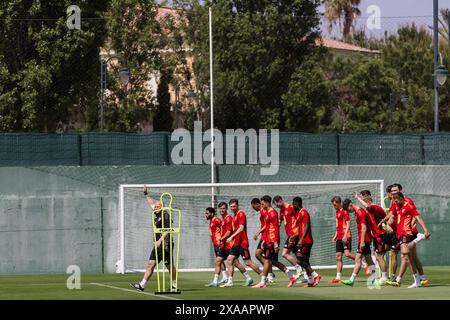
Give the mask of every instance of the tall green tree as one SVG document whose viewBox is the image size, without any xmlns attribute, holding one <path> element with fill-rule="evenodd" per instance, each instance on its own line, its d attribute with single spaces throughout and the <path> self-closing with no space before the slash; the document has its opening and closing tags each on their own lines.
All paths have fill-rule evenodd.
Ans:
<svg viewBox="0 0 450 320">
<path fill-rule="evenodd" d="M 433 82 L 434 54 L 430 45 L 432 42 L 432 37 L 425 27 L 419 27 L 414 24 L 411 24 L 398 29 L 396 34 L 390 36 L 386 39 L 385 47 L 383 48 L 381 57 L 387 66 L 396 70 L 401 80 L 398 85 L 398 89 L 397 96 L 404 94 L 408 95 L 408 101 L 404 104 L 399 103 L 399 99 L 396 98 L 395 109 L 399 111 L 398 116 L 394 119 L 395 129 L 399 131 L 418 131 L 427 132 L 432 130 L 433 126 Z"/>
<path fill-rule="evenodd" d="M 283 95 L 284 113 L 284 117 L 286 120 L 286 130 L 291 131 L 318 132 L 321 121 L 325 117 L 327 108 L 331 104 L 330 88 L 328 79 L 326 79 L 324 70 L 321 66 L 325 60 L 331 58 L 331 54 L 320 53 L 311 57 L 303 62 L 295 71 L 290 79 L 288 91 Z"/>
<path fill-rule="evenodd" d="M 334 60 L 330 72 L 331 94 L 333 98 L 327 113 L 327 121 L 324 122 L 322 130 L 345 133 L 352 132 L 387 132 L 392 128 L 389 117 L 394 116 L 390 113 L 390 98 L 396 90 L 399 80 L 397 72 L 393 69 L 386 66 L 383 61 L 377 58 L 368 58 L 362 57 L 358 59 L 354 56 L 353 59 L 344 58 Z"/>
<path fill-rule="evenodd" d="M 32 0 L 5 0 L 0 3 L 0 131 L 36 131 L 53 132 L 59 123 L 68 124 L 73 114 L 83 114 L 89 109 L 98 107 L 98 63 L 99 49 L 105 38 L 105 22 L 101 18 L 110 1 L 94 1 L 50 0 L 46 1 Z M 82 20 L 81 30 L 69 30 L 66 24 L 68 5 L 79 4 L 82 16 L 92 18 Z"/>
<path fill-rule="evenodd" d="M 264 0 L 241 0 L 237 1 L 229 0 L 201 1 L 194 0 L 189 2 L 183 1 L 184 5 L 188 4 L 186 12 L 186 34 L 188 43 L 193 51 L 195 76 L 197 88 L 209 88 L 209 46 L 208 27 L 208 7 L 212 5 L 213 11 L 214 70 L 214 80 L 215 124 L 219 129 L 232 128 L 260 128 L 260 127 L 285 129 L 287 125 L 286 113 L 284 112 L 283 95 L 289 90 L 289 83 L 293 74 L 315 47 L 315 40 L 319 34 L 319 16 L 317 11 L 320 1 L 302 0 L 282 0 L 278 1 Z M 204 108 L 208 108 L 208 100 L 202 100 Z"/>
<path fill-rule="evenodd" d="M 157 95 L 157 101 L 156 110 L 155 114 L 153 118 L 153 123 L 154 131 L 171 131 L 173 126 L 173 120 L 170 109 L 170 102 L 169 85 L 173 78 L 172 70 L 163 69 L 160 74 Z"/>
<path fill-rule="evenodd" d="M 161 51 L 166 45 L 161 23 L 157 18 L 158 12 L 158 6 L 155 0 L 112 0 L 107 16 L 108 40 L 105 48 L 113 55 L 117 56 L 116 63 L 110 66 L 108 75 L 110 80 L 109 87 L 110 93 L 105 110 L 105 124 L 108 131 L 124 131 L 131 132 L 140 130 L 140 126 L 143 121 L 150 121 L 150 111 L 155 105 L 155 93 L 149 85 L 149 82 L 157 78 L 162 65 Z M 126 66 L 130 70 L 131 76 L 128 86 L 123 86 L 119 79 L 119 69 Z"/>
<path fill-rule="evenodd" d="M 385 45 L 382 49 L 382 59 L 389 66 L 397 70 L 405 83 L 412 82 L 421 86 L 431 88 L 433 87 L 433 64 L 434 55 L 433 50 L 430 46 L 432 42 L 432 37 L 425 27 L 419 27 L 414 24 L 401 27 L 397 30 L 397 33 L 388 37 L 385 41 Z"/>
</svg>

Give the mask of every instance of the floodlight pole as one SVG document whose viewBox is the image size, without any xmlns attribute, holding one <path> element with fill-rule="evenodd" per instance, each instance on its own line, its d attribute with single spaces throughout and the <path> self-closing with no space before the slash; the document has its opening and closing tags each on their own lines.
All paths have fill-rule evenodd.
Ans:
<svg viewBox="0 0 450 320">
<path fill-rule="evenodd" d="M 212 183 L 211 190 L 211 206 L 215 208 L 215 203 L 214 199 L 215 193 L 215 189 L 213 185 L 215 182 L 215 167 L 214 160 L 215 162 L 214 149 L 214 105 L 213 94 L 214 90 L 213 85 L 213 51 L 212 28 L 212 9 L 213 8 L 209 7 L 209 29 L 210 51 L 210 114 L 211 148 L 211 185 Z"/>
</svg>

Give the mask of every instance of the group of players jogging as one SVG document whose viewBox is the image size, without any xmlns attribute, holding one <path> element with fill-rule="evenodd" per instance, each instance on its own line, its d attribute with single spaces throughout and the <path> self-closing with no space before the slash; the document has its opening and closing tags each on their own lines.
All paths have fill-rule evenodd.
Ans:
<svg viewBox="0 0 450 320">
<path fill-rule="evenodd" d="M 209 221 L 209 228 L 216 256 L 214 278 L 208 287 L 232 287 L 235 266 L 246 279 L 245 285 L 254 288 L 266 288 L 268 282 L 273 282 L 272 265 L 285 273 L 289 280 L 288 287 L 292 287 L 296 283 L 307 282 L 303 287 L 314 287 L 319 284 L 321 276 L 313 270 L 309 262 L 313 243 L 311 219 L 309 213 L 303 206 L 302 197 L 295 197 L 291 204 L 285 201 L 278 195 L 273 198 L 265 194 L 261 199 L 255 198 L 251 201 L 252 208 L 260 214 L 260 227 L 253 237 L 254 241 L 260 238 L 254 256 L 262 263 L 262 270 L 252 261 L 249 249 L 249 239 L 247 233 L 247 221 L 245 212 L 239 209 L 239 200 L 231 199 L 228 204 L 224 201 L 218 204 L 221 220 L 216 214 L 216 210 L 211 207 L 206 208 L 205 216 Z M 416 244 L 423 239 L 428 239 L 430 235 L 412 199 L 404 195 L 400 184 L 394 184 L 387 187 L 387 198 L 391 201 L 388 211 L 374 203 L 369 189 L 354 193 L 354 197 L 358 200 L 358 205 L 349 199 L 342 200 L 340 196 L 335 196 L 330 200 L 336 212 L 336 229 L 333 239 L 336 245 L 336 258 L 337 270 L 336 277 L 328 282 L 352 286 L 362 266 L 365 268 L 370 281 L 398 287 L 407 268 L 409 266 L 415 281 L 407 288 L 416 288 L 429 285 L 416 251 Z M 297 270 L 295 275 L 282 263 L 278 261 L 280 241 L 280 227 L 283 223 L 287 237 L 281 255 Z M 351 276 L 348 280 L 341 280 L 343 254 L 356 262 Z M 350 223 L 350 213 L 355 213 L 358 235 L 356 254 L 352 253 Z M 259 275 L 261 280 L 256 285 L 244 266 L 239 261 L 241 256 L 244 263 Z M 374 247 L 377 262 L 381 272 L 381 279 L 376 273 L 376 267 L 372 258 L 371 243 Z M 390 265 L 391 277 L 389 280 L 385 258 L 386 251 L 390 251 Z M 396 276 L 398 251 L 401 251 L 401 263 L 399 272 Z M 417 222 L 422 227 L 423 233 L 417 231 Z M 279 209 L 279 213 L 274 209 L 272 205 Z M 232 216 L 228 214 L 228 209 L 232 211 Z M 219 278 L 221 272 L 223 276 L 220 282 Z"/>
<path fill-rule="evenodd" d="M 216 256 L 214 280 L 206 286 L 216 287 L 233 287 L 234 266 L 247 278 L 245 285 L 254 288 L 266 288 L 268 282 L 274 282 L 273 265 L 284 272 L 289 280 L 288 287 L 292 287 L 296 283 L 307 282 L 303 287 L 314 287 L 319 284 L 321 277 L 310 265 L 310 258 L 313 241 L 310 215 L 304 207 L 301 196 L 293 198 L 292 204 L 285 201 L 278 195 L 272 198 L 266 195 L 259 199 L 255 197 L 251 202 L 252 208 L 259 213 L 260 227 L 253 237 L 255 241 L 259 239 L 255 255 L 262 265 L 262 270 L 252 261 L 249 249 L 249 239 L 247 233 L 247 220 L 245 212 L 239 208 L 239 199 L 231 199 L 228 203 L 222 202 L 218 204 L 221 220 L 216 214 L 216 210 L 211 207 L 206 208 L 205 215 L 209 222 L 209 228 Z M 363 265 L 372 282 L 399 287 L 408 265 L 415 280 L 408 288 L 417 288 L 429 285 L 415 247 L 419 241 L 430 238 L 430 234 L 412 199 L 404 195 L 400 184 L 394 184 L 387 187 L 387 198 L 391 201 L 389 209 L 385 211 L 382 207 L 374 203 L 369 189 L 353 193 L 358 205 L 349 199 L 342 200 L 339 196 L 332 197 L 331 202 L 336 212 L 336 230 L 332 239 L 336 246 L 336 260 L 337 270 L 336 277 L 328 282 L 353 286 L 356 277 Z M 169 268 L 170 247 L 169 236 L 159 235 L 152 251 L 142 281 L 130 284 L 133 288 L 144 291 L 147 283 L 153 273 L 157 260 L 161 261 L 164 247 L 165 265 Z M 160 201 L 151 199 L 144 185 L 144 194 L 148 202 L 155 212 L 154 221 L 156 228 L 167 227 L 170 220 L 168 213 L 162 211 Z M 287 238 L 282 250 L 282 255 L 296 270 L 295 276 L 278 258 L 280 242 L 280 227 L 283 223 Z M 355 213 L 358 235 L 358 245 L 356 254 L 352 253 L 350 222 L 350 213 Z M 356 262 L 351 276 L 348 280 L 341 280 L 343 254 Z M 239 260 L 240 256 L 246 265 L 260 275 L 260 282 L 253 286 L 253 280 Z M 377 276 L 371 250 L 371 243 L 375 249 L 376 259 L 381 272 L 381 280 Z M 390 250 L 390 280 L 388 276 L 385 255 Z M 172 265 L 172 288 L 176 289 L 176 269 Z M 401 265 L 397 276 L 397 255 L 401 251 Z M 417 223 L 421 226 L 423 233 L 417 231 Z M 224 278 L 219 282 L 221 272 Z M 279 213 L 272 206 L 279 208 Z M 232 215 L 227 212 L 230 208 Z"/>
<path fill-rule="evenodd" d="M 285 265 L 278 261 L 280 239 L 279 226 L 284 223 L 287 239 L 283 248 L 282 255 L 297 269 L 297 275 L 304 274 L 307 282 L 306 286 L 312 287 L 317 285 L 322 277 L 310 267 L 309 259 L 313 242 L 309 212 L 304 208 L 300 197 L 294 198 L 292 204 L 285 202 L 281 196 L 275 196 L 272 202 L 271 196 L 265 195 L 261 199 L 255 198 L 251 201 L 251 207 L 260 214 L 260 228 L 253 237 L 254 240 L 260 239 L 254 256 L 260 261 L 263 266 L 262 270 L 252 261 L 249 249 L 249 241 L 247 233 L 247 221 L 245 212 L 239 209 L 239 200 L 231 199 L 229 203 L 223 202 L 219 203 L 218 207 L 222 220 L 215 215 L 215 209 L 211 207 L 206 208 L 205 215 L 210 222 L 209 226 L 216 257 L 214 280 L 208 286 L 219 287 L 219 276 L 222 271 L 223 277 L 221 287 L 233 287 L 234 266 L 246 277 L 246 286 L 250 286 L 254 283 L 244 266 L 238 261 L 241 256 L 245 264 L 256 272 L 260 277 L 260 282 L 251 288 L 267 288 L 267 282 L 273 282 L 272 265 L 276 267 L 285 273 L 289 280 L 289 287 L 293 286 L 297 279 Z M 229 204 L 233 216 L 228 215 L 228 206 Z M 280 214 L 273 208 L 272 204 L 279 208 Z M 226 262 L 226 273 L 225 271 L 224 262 Z M 290 254 L 295 253 L 295 257 Z"/>
</svg>

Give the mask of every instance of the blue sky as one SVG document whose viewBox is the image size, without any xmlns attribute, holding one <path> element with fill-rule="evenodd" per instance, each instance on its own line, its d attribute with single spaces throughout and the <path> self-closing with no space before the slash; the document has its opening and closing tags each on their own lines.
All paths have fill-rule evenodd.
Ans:
<svg viewBox="0 0 450 320">
<path fill-rule="evenodd" d="M 415 22 L 417 25 L 432 26 L 433 6 L 433 0 L 361 0 L 360 8 L 361 16 L 357 19 L 356 26 L 358 29 L 365 28 L 367 35 L 372 35 L 378 37 L 383 36 L 385 31 L 391 32 L 395 32 L 399 26 Z M 368 7 L 373 5 L 376 5 L 380 7 L 381 13 L 381 28 L 377 30 L 369 30 L 365 27 L 367 19 L 370 15 L 367 11 Z M 325 25 L 321 28 L 325 36 L 330 36 L 328 35 L 341 37 L 336 28 L 330 34 Z M 450 8 L 450 0 L 439 0 L 439 9 Z M 324 10 L 322 5 L 320 12 L 323 12 Z"/>
<path fill-rule="evenodd" d="M 360 7 L 362 12 L 364 13 L 369 5 L 378 5 L 382 10 L 382 15 L 391 16 L 432 16 L 433 12 L 433 0 L 362 0 Z M 450 8 L 450 0 L 439 0 L 439 8 Z"/>
<path fill-rule="evenodd" d="M 356 24 L 358 28 L 364 28 L 368 17 L 371 15 L 367 13 L 368 6 L 375 5 L 379 6 L 381 13 L 381 29 L 377 30 L 369 30 L 365 28 L 367 33 L 376 36 L 381 36 L 386 30 L 392 32 L 396 30 L 398 26 L 414 22 L 419 25 L 432 25 L 433 7 L 433 0 L 362 0 L 360 5 L 361 15 Z M 450 8 L 450 0 L 439 0 L 439 9 Z M 334 31 L 331 35 L 336 35 Z M 327 32 L 324 27 L 325 35 Z"/>
</svg>

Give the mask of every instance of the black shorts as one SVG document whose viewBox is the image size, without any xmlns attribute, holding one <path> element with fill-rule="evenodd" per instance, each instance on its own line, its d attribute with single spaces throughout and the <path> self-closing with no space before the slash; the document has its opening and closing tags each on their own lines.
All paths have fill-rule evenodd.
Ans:
<svg viewBox="0 0 450 320">
<path fill-rule="evenodd" d="M 345 250 L 347 250 L 351 251 L 352 246 L 351 245 L 351 238 L 348 238 L 346 243 L 344 244 L 342 240 L 336 240 L 336 252 L 339 252 L 344 253 Z"/>
<path fill-rule="evenodd" d="M 156 261 L 161 262 L 163 257 L 163 252 L 161 248 L 159 248 L 157 253 L 158 255 L 157 260 L 156 257 L 156 251 L 154 247 L 150 255 L 149 260 L 153 260 Z M 165 264 L 167 264 L 167 266 L 170 262 L 170 252 L 169 248 L 165 248 L 164 252 L 164 256 Z M 172 258 L 172 263 L 174 263 L 174 261 Z"/>
<path fill-rule="evenodd" d="M 292 252 L 296 252 L 298 250 L 298 246 L 297 245 L 299 240 L 299 236 L 295 236 L 290 239 L 289 241 L 290 237 L 287 238 L 285 242 L 284 247 L 286 249 L 292 250 Z"/>
<path fill-rule="evenodd" d="M 358 243 L 358 248 L 357 253 L 364 255 L 371 255 L 370 241 L 366 242 L 365 241 L 365 245 L 363 249 L 361 251 L 360 247 L 360 243 Z"/>
<path fill-rule="evenodd" d="M 235 246 L 233 245 L 231 249 L 229 251 L 229 255 L 232 255 L 236 257 L 237 258 L 239 258 L 241 251 L 241 246 L 239 245 Z"/>
<path fill-rule="evenodd" d="M 413 233 L 412 238 L 413 236 L 413 240 L 417 238 L 417 236 L 418 232 L 411 232 Z"/>
<path fill-rule="evenodd" d="M 257 251 L 258 249 L 261 250 L 262 250 L 262 244 L 263 240 L 260 240 L 258 243 L 257 248 L 256 246 Z"/>
<path fill-rule="evenodd" d="M 214 245 L 214 250 L 216 258 L 218 255 L 219 257 L 220 250 L 219 245 Z"/>
<path fill-rule="evenodd" d="M 377 254 L 381 254 L 385 252 L 385 244 L 383 240 L 384 236 L 384 234 L 377 237 L 374 237 L 372 240 L 373 245 Z"/>
<path fill-rule="evenodd" d="M 416 238 L 412 235 L 402 235 L 401 237 L 400 235 L 399 241 L 399 245 L 406 244 L 407 244 L 413 241 Z"/>
<path fill-rule="evenodd" d="M 217 254 L 216 252 L 216 257 L 220 257 L 224 260 L 226 260 L 228 257 L 230 249 L 229 251 L 229 249 L 221 248 L 219 246 L 219 250 Z"/>
<path fill-rule="evenodd" d="M 302 256 L 307 259 L 308 262 L 310 257 L 311 251 L 311 249 L 313 245 L 312 243 L 310 244 L 303 244 L 299 246 L 297 251 L 296 253 L 297 257 Z"/>
<path fill-rule="evenodd" d="M 262 244 L 263 248 L 263 254 L 262 254 L 265 259 L 274 260 L 278 260 L 278 253 L 275 253 L 274 243 L 272 242 L 265 242 Z"/>
<path fill-rule="evenodd" d="M 240 256 L 244 259 L 242 260 L 246 260 L 251 259 L 250 252 L 248 246 L 249 245 L 241 245 L 240 248 Z"/>
<path fill-rule="evenodd" d="M 399 250 L 400 246 L 400 245 L 396 236 L 394 233 L 386 233 L 383 238 L 384 242 L 390 249 L 395 250 Z"/>
</svg>

